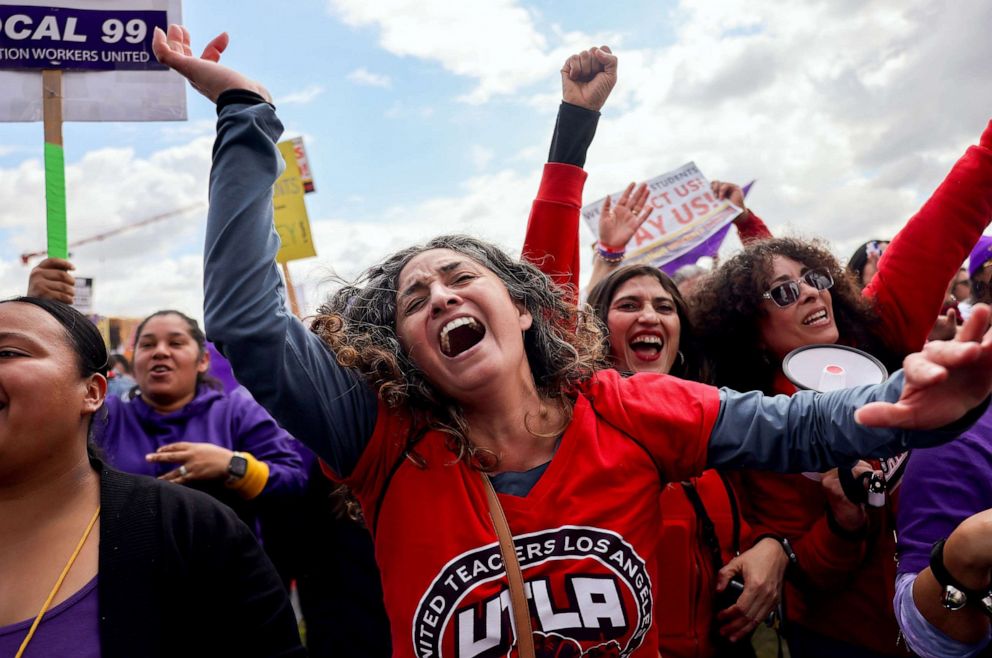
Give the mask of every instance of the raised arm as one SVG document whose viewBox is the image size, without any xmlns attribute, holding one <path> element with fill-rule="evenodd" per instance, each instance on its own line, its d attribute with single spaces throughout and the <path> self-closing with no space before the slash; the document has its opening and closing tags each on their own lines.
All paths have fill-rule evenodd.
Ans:
<svg viewBox="0 0 992 658">
<path fill-rule="evenodd" d="M 573 55 L 566 61 L 561 70 L 563 93 L 549 154 L 538 193 L 532 207 L 521 257 L 532 262 L 561 285 L 568 285 L 577 291 L 579 280 L 579 221 L 583 188 L 587 175 L 582 169 L 585 163 L 587 151 L 594 137 L 601 109 L 616 82 L 617 60 L 608 47 L 604 46 Z"/>
<path fill-rule="evenodd" d="M 74 303 L 75 278 L 69 273 L 76 268 L 70 261 L 56 258 L 46 258 L 33 268 L 29 276 L 27 296 L 51 299 L 69 304 Z"/>
<path fill-rule="evenodd" d="M 883 333 L 894 349 L 906 353 L 920 349 L 941 309 L 948 283 L 992 219 L 992 121 L 977 145 L 970 147 L 930 198 L 893 239 L 879 261 L 877 273 L 863 293 L 874 301 L 883 326 Z"/>
<path fill-rule="evenodd" d="M 204 254 L 204 313 L 207 335 L 230 361 L 237 378 L 286 430 L 302 441 L 342 477 L 350 473 L 373 432 L 377 410 L 377 398 L 355 373 L 340 367 L 324 343 L 286 310 L 283 283 L 275 261 L 279 240 L 273 225 L 272 187 L 283 165 L 275 143 L 283 130 L 263 86 L 216 62 L 227 45 L 226 34 L 211 41 L 201 58 L 191 56 L 188 32 L 173 24 L 167 36 L 158 30 L 153 45 L 158 59 L 189 79 L 192 85 L 217 104 L 219 115 L 210 181 L 210 197 Z"/>
<path fill-rule="evenodd" d="M 740 186 L 729 182 L 714 180 L 711 183 L 711 190 L 716 197 L 721 200 L 728 200 L 744 211 L 733 220 L 742 244 L 746 245 L 756 241 L 773 237 L 765 223 L 746 206 L 744 192 Z"/>
</svg>

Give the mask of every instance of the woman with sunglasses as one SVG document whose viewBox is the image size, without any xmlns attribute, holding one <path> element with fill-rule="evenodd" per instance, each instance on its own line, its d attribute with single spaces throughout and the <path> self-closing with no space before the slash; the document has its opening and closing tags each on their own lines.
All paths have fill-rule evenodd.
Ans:
<svg viewBox="0 0 992 658">
<path fill-rule="evenodd" d="M 885 249 L 871 282 L 862 290 L 821 244 L 786 237 L 753 243 L 719 267 L 691 301 L 694 321 L 712 364 L 715 383 L 737 389 L 792 394 L 796 389 L 780 370 L 784 356 L 805 345 L 840 343 L 868 351 L 894 370 L 905 355 L 922 347 L 940 309 L 947 283 L 992 217 L 992 125 L 983 134 L 979 145 L 969 148 L 931 198 Z M 849 501 L 833 472 L 818 482 L 800 475 L 778 475 L 749 471 L 740 475 L 750 521 L 759 534 L 770 532 L 790 540 L 797 562 L 786 589 L 787 631 L 796 656 L 836 655 L 871 656 L 903 654 L 891 605 L 895 574 L 892 508 L 869 509 Z"/>
</svg>

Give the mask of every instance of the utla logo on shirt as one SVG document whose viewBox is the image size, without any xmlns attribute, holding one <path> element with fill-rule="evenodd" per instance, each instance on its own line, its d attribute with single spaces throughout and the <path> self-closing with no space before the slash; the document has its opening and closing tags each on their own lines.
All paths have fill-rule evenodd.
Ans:
<svg viewBox="0 0 992 658">
<path fill-rule="evenodd" d="M 620 535 L 595 527 L 565 526 L 513 538 L 530 607 L 536 651 L 539 658 L 624 658 L 638 648 L 651 625 L 653 602 L 651 584 L 644 561 Z M 421 598 L 414 618 L 412 638 L 417 658 L 491 658 L 508 656 L 516 635 L 510 610 L 510 598 L 498 544 L 493 544 L 461 554 L 447 563 Z"/>
</svg>

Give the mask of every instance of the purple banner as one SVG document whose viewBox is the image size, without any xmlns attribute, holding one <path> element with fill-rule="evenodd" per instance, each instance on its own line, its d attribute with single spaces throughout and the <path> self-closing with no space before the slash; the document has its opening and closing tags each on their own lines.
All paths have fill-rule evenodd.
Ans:
<svg viewBox="0 0 992 658">
<path fill-rule="evenodd" d="M 152 53 L 151 44 L 155 26 L 166 30 L 167 24 L 166 11 L 89 10 L 10 5 L 0 5 L 0 69 L 67 69 L 98 70 L 165 70 Z"/>
<path fill-rule="evenodd" d="M 705 256 L 711 257 L 715 257 L 732 224 L 728 224 L 714 234 L 679 257 L 662 265 L 660 269 L 671 276 L 680 266 L 694 264 L 701 258 Z"/>
</svg>

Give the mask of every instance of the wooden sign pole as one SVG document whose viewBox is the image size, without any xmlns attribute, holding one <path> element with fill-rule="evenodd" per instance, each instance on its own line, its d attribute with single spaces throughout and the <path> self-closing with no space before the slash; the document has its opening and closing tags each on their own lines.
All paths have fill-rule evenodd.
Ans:
<svg viewBox="0 0 992 658">
<path fill-rule="evenodd" d="M 285 282 L 287 289 L 290 306 L 292 313 L 300 319 L 301 315 L 297 299 L 295 288 L 291 278 L 287 263 L 283 261 L 282 268 Z"/>
</svg>

